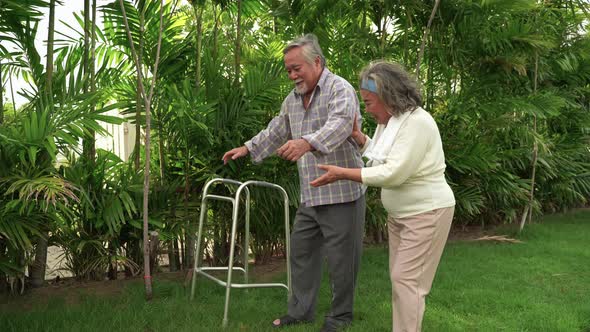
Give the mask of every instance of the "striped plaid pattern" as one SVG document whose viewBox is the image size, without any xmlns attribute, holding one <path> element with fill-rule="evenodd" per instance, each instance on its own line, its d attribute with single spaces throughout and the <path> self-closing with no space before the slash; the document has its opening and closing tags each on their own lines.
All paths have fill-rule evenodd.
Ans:
<svg viewBox="0 0 590 332">
<path fill-rule="evenodd" d="M 356 112 L 360 127 L 359 103 L 355 90 L 347 81 L 331 72 L 325 67 L 312 95 L 310 105 L 306 111 L 303 105 L 303 96 L 298 94 L 293 90 L 283 102 L 280 113 L 271 121 L 267 127 L 245 144 L 249 150 L 253 161 L 258 164 L 265 158 L 271 155 L 281 146 L 289 140 L 302 138 L 306 140 L 314 147 L 315 151 L 307 153 L 297 161 L 301 192 L 301 203 L 305 206 L 314 206 L 350 202 L 359 198 L 362 192 L 361 184 L 352 181 L 342 180 L 315 189 L 309 183 L 324 173 L 316 166 L 320 164 L 327 164 L 350 168 L 359 168 L 363 166 L 359 148 L 354 140 L 349 137 L 352 131 L 352 122 Z"/>
</svg>

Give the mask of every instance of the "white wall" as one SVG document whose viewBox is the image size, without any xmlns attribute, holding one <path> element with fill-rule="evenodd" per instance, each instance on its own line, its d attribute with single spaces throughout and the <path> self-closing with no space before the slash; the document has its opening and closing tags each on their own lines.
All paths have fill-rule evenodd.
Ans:
<svg viewBox="0 0 590 332">
<path fill-rule="evenodd" d="M 114 153 L 124 161 L 128 161 L 134 147 L 135 141 L 135 125 L 125 122 L 121 125 L 101 123 L 102 127 L 108 131 L 110 135 L 108 136 L 96 136 L 96 147 L 110 151 Z M 112 110 L 104 114 L 107 115 L 121 117 L 116 110 Z"/>
</svg>

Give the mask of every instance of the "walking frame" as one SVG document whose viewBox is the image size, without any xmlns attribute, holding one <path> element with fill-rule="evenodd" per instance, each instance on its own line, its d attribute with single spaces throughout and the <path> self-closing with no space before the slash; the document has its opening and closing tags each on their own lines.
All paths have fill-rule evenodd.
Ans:
<svg viewBox="0 0 590 332">
<path fill-rule="evenodd" d="M 226 287 L 224 314 L 222 326 L 227 328 L 228 320 L 228 313 L 231 288 L 258 288 L 283 287 L 288 290 L 288 296 L 291 296 L 290 249 L 289 210 L 289 201 L 287 193 L 281 186 L 271 183 L 260 181 L 247 181 L 243 183 L 235 180 L 219 178 L 215 178 L 207 182 L 203 190 L 196 245 L 194 255 L 194 262 L 195 260 L 191 289 L 191 301 L 194 297 L 197 274 L 200 274 L 214 281 L 218 284 Z M 250 215 L 250 192 L 247 186 L 260 186 L 275 189 L 281 192 L 284 199 L 285 235 L 287 274 L 287 284 L 279 283 L 248 283 L 248 259 Z M 218 200 L 232 203 L 233 209 L 228 266 L 210 267 L 198 266 L 200 261 L 199 256 L 203 234 L 202 235 L 204 221 L 207 219 L 207 202 L 210 200 Z M 242 191 L 246 193 L 245 219 L 244 254 L 244 267 L 233 267 L 240 198 Z M 235 197 L 215 195 L 207 193 L 214 183 L 223 183 L 238 186 Z M 232 271 L 240 271 L 244 273 L 244 283 L 232 283 Z M 207 271 L 227 271 L 227 280 L 224 281 L 206 272 Z"/>
</svg>

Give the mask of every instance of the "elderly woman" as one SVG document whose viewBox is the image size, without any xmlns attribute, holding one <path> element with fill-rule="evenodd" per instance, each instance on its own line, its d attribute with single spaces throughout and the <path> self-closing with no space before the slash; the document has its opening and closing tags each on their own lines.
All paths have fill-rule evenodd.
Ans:
<svg viewBox="0 0 590 332">
<path fill-rule="evenodd" d="M 326 173 L 310 183 L 315 187 L 345 179 L 360 182 L 369 186 L 381 187 L 381 201 L 388 213 L 389 255 L 390 274 L 392 285 L 393 331 L 420 331 L 425 307 L 425 298 L 429 291 L 447 239 L 454 212 L 455 201 L 453 193 L 446 181 L 444 173 L 446 167 L 440 133 L 432 116 L 421 108 L 421 96 L 416 82 L 399 65 L 382 61 L 369 64 L 360 75 L 360 92 L 368 113 L 374 117 L 378 125 L 372 140 L 354 126 L 352 136 L 369 160 L 366 168 L 344 168 L 328 165 L 319 165 Z"/>
</svg>

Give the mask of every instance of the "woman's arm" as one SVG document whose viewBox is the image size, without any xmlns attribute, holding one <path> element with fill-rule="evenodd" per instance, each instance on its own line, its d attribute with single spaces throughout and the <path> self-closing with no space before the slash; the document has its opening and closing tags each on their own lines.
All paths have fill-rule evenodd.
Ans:
<svg viewBox="0 0 590 332">
<path fill-rule="evenodd" d="M 340 180 L 349 180 L 357 182 L 362 182 L 361 173 L 361 168 L 346 168 L 330 165 L 318 165 L 319 168 L 326 171 L 326 173 L 309 183 L 314 187 L 318 187 Z"/>
<path fill-rule="evenodd" d="M 357 119 L 358 115 L 356 113 L 355 116 L 353 123 L 353 127 L 352 131 L 351 136 L 355 141 L 359 147 L 363 148 L 365 144 L 367 139 L 366 135 L 363 134 L 358 125 Z"/>
<path fill-rule="evenodd" d="M 424 159 L 431 149 L 435 146 L 434 142 L 438 133 L 435 122 L 424 110 L 419 113 L 411 115 L 404 125 L 400 128 L 394 143 L 388 156 L 385 163 L 371 167 L 363 168 L 361 174 L 362 182 L 368 186 L 372 186 L 386 188 L 396 187 L 402 184 L 410 177 L 415 174 L 422 163 L 431 163 L 434 161 Z"/>
</svg>

